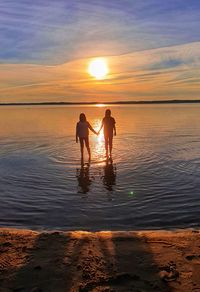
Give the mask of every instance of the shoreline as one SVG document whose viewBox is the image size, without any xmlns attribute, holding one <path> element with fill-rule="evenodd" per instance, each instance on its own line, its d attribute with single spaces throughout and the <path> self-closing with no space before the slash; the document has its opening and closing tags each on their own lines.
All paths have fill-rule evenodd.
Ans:
<svg viewBox="0 0 200 292">
<path fill-rule="evenodd" d="M 71 292 L 80 291 L 172 291 L 200 291 L 200 231 L 196 229 L 175 230 L 171 231 L 165 230 L 131 231 L 103 231 L 97 232 L 75 231 L 45 231 L 41 232 L 23 229 L 7 228 L 0 228 L 0 292 L 14 291 L 19 292 L 36 292 L 51 291 L 61 292 L 67 291 Z"/>
</svg>

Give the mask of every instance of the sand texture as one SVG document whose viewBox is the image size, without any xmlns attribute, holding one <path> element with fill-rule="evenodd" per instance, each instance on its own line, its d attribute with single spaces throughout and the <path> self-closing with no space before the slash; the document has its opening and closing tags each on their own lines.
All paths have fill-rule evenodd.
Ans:
<svg viewBox="0 0 200 292">
<path fill-rule="evenodd" d="M 0 229 L 0 292 L 49 292 L 102 291 L 136 291 L 140 292 L 149 291 L 179 291 L 181 292 L 200 291 L 200 234 L 198 230 L 173 231 L 152 231 L 130 232 L 98 232 L 94 233 L 88 232 L 36 232 L 27 230 L 5 229 Z"/>
</svg>

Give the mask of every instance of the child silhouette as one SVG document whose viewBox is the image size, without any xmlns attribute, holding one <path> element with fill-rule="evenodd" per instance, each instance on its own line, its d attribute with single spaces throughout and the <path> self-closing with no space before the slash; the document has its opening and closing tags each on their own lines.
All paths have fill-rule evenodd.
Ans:
<svg viewBox="0 0 200 292">
<path fill-rule="evenodd" d="M 76 126 L 76 143 L 78 143 L 78 139 L 80 143 L 81 157 L 81 161 L 83 164 L 84 158 L 84 143 L 86 147 L 86 148 L 88 152 L 89 158 L 89 162 L 91 159 L 91 153 L 89 143 L 89 129 L 94 133 L 97 135 L 98 135 L 96 131 L 95 131 L 87 120 L 85 114 L 83 113 L 81 113 L 79 119 L 79 121 Z"/>
<path fill-rule="evenodd" d="M 98 135 L 102 128 L 104 128 L 104 136 L 105 142 L 106 158 L 109 158 L 108 153 L 108 147 L 109 145 L 109 150 L 110 158 L 112 158 L 112 154 L 113 140 L 113 133 L 116 137 L 116 131 L 115 120 L 111 115 L 111 110 L 109 109 L 108 108 L 105 112 L 105 116 L 102 121 L 102 123 L 100 129 L 98 133 Z"/>
</svg>

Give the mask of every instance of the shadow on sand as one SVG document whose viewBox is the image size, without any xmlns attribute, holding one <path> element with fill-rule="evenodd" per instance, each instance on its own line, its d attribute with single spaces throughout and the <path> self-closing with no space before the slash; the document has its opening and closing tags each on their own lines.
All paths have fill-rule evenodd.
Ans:
<svg viewBox="0 0 200 292">
<path fill-rule="evenodd" d="M 25 250 L 27 243 L 26 236 L 22 237 L 20 256 L 25 258 L 24 265 L 18 270 L 12 271 L 11 275 L 4 278 L 0 285 L 0 291 L 27 292 L 64 292 L 87 291 L 135 291 L 140 292 L 149 291 L 171 291 L 167 284 L 162 281 L 159 276 L 159 269 L 154 261 L 147 241 L 142 237 L 133 232 L 126 233 L 120 232 L 115 233 L 107 232 L 90 233 L 88 232 L 69 232 L 63 233 L 55 232 L 35 235 L 32 246 Z"/>
</svg>

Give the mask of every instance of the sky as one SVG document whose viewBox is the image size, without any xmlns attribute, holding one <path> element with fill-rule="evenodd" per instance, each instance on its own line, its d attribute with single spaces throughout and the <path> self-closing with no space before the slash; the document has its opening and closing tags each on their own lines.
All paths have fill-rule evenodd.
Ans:
<svg viewBox="0 0 200 292">
<path fill-rule="evenodd" d="M 200 85 L 200 0 L 194 0 L 108 0 L 48 0 L 0 0 L 0 102 L 77 101 L 149 100 L 178 99 L 199 99 Z M 87 74 L 87 68 L 91 59 L 102 56 L 106 58 L 110 72 L 105 80 L 96 80 Z"/>
</svg>

